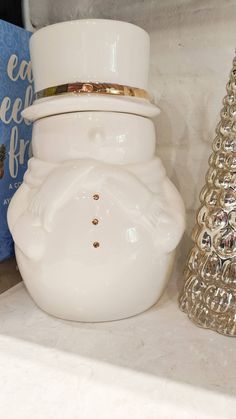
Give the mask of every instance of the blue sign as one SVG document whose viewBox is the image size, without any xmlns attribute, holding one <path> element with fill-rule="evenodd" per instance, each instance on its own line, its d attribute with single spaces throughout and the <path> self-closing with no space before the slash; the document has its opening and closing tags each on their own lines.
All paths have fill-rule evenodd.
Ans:
<svg viewBox="0 0 236 419">
<path fill-rule="evenodd" d="M 0 261 L 8 258 L 14 255 L 14 250 L 13 241 L 7 225 L 7 212 L 8 206 L 12 197 L 22 182 L 24 173 L 27 168 L 27 161 L 31 154 L 31 139 L 32 127 L 30 123 L 22 118 L 21 111 L 32 103 L 33 99 L 33 82 L 31 65 L 29 53 L 29 39 L 31 34 L 23 29 L 4 21 L 0 20 Z"/>
</svg>

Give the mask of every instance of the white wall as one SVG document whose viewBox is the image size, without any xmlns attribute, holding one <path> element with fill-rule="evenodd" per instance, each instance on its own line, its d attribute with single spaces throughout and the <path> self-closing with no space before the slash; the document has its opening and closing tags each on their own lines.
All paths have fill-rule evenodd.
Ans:
<svg viewBox="0 0 236 419">
<path fill-rule="evenodd" d="M 191 245 L 190 236 L 195 220 L 196 210 L 199 205 L 199 194 L 203 184 L 208 165 L 208 159 L 211 153 L 211 145 L 215 135 L 215 129 L 219 119 L 219 113 L 222 106 L 222 100 L 226 93 L 225 87 L 231 67 L 236 43 L 236 0 L 215 0 L 177 1 L 172 0 L 165 3 L 157 15 L 154 27 L 151 31 L 151 67 L 150 88 L 154 93 L 156 102 L 163 111 L 156 121 L 158 136 L 159 153 L 163 160 L 169 175 L 180 191 L 184 199 L 187 211 L 187 231 L 181 246 L 181 262 L 182 264 Z"/>
<path fill-rule="evenodd" d="M 225 94 L 225 87 L 233 58 L 236 41 L 236 0 L 93 0 L 30 0 L 32 19 L 35 26 L 39 27 L 53 22 L 75 18 L 99 17 L 126 20 L 140 25 L 150 33 L 151 41 L 150 90 L 154 95 L 155 100 L 163 112 L 155 121 L 158 135 L 158 152 L 162 158 L 169 175 L 180 191 L 184 199 L 187 210 L 187 231 L 180 248 L 181 264 L 183 264 L 191 244 L 189 238 L 194 222 L 196 210 L 199 205 L 198 195 L 204 183 L 204 178 L 207 168 L 215 128 L 218 121 L 222 98 Z"/>
</svg>

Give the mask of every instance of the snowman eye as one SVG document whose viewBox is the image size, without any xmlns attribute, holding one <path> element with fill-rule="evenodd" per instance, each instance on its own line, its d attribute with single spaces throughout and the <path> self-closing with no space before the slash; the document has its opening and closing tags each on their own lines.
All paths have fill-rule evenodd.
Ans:
<svg viewBox="0 0 236 419">
<path fill-rule="evenodd" d="M 93 245 L 94 248 L 98 248 L 100 245 L 100 243 L 98 242 L 94 242 Z"/>
</svg>

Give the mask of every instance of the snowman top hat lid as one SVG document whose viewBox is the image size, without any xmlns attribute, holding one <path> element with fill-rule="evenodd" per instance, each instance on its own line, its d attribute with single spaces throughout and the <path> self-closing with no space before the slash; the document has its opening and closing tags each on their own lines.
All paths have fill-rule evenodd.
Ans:
<svg viewBox="0 0 236 419">
<path fill-rule="evenodd" d="M 30 50 L 33 69 L 35 89 L 35 99 L 34 104 L 23 111 L 23 116 L 32 120 L 58 113 L 92 110 L 112 111 L 134 113 L 139 115 L 152 117 L 159 112 L 158 108 L 151 103 L 147 90 L 149 62 L 149 49 L 150 45 L 149 36 L 144 30 L 139 27 L 129 23 L 119 21 L 98 19 L 89 19 L 58 23 L 41 29 L 32 35 L 30 42 Z"/>
</svg>

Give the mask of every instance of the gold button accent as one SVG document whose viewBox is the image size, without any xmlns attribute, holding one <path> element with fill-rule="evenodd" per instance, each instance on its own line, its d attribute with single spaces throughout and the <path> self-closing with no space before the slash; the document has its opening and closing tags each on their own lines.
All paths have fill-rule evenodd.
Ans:
<svg viewBox="0 0 236 419">
<path fill-rule="evenodd" d="M 93 197 L 94 200 L 98 200 L 99 199 L 99 195 L 98 194 L 94 194 Z"/>
<path fill-rule="evenodd" d="M 94 242 L 93 245 L 94 248 L 98 248 L 100 245 L 100 243 L 98 242 Z"/>
<path fill-rule="evenodd" d="M 99 220 L 95 218 L 95 219 L 92 220 L 92 222 L 95 226 L 96 225 L 99 223 Z"/>
</svg>

